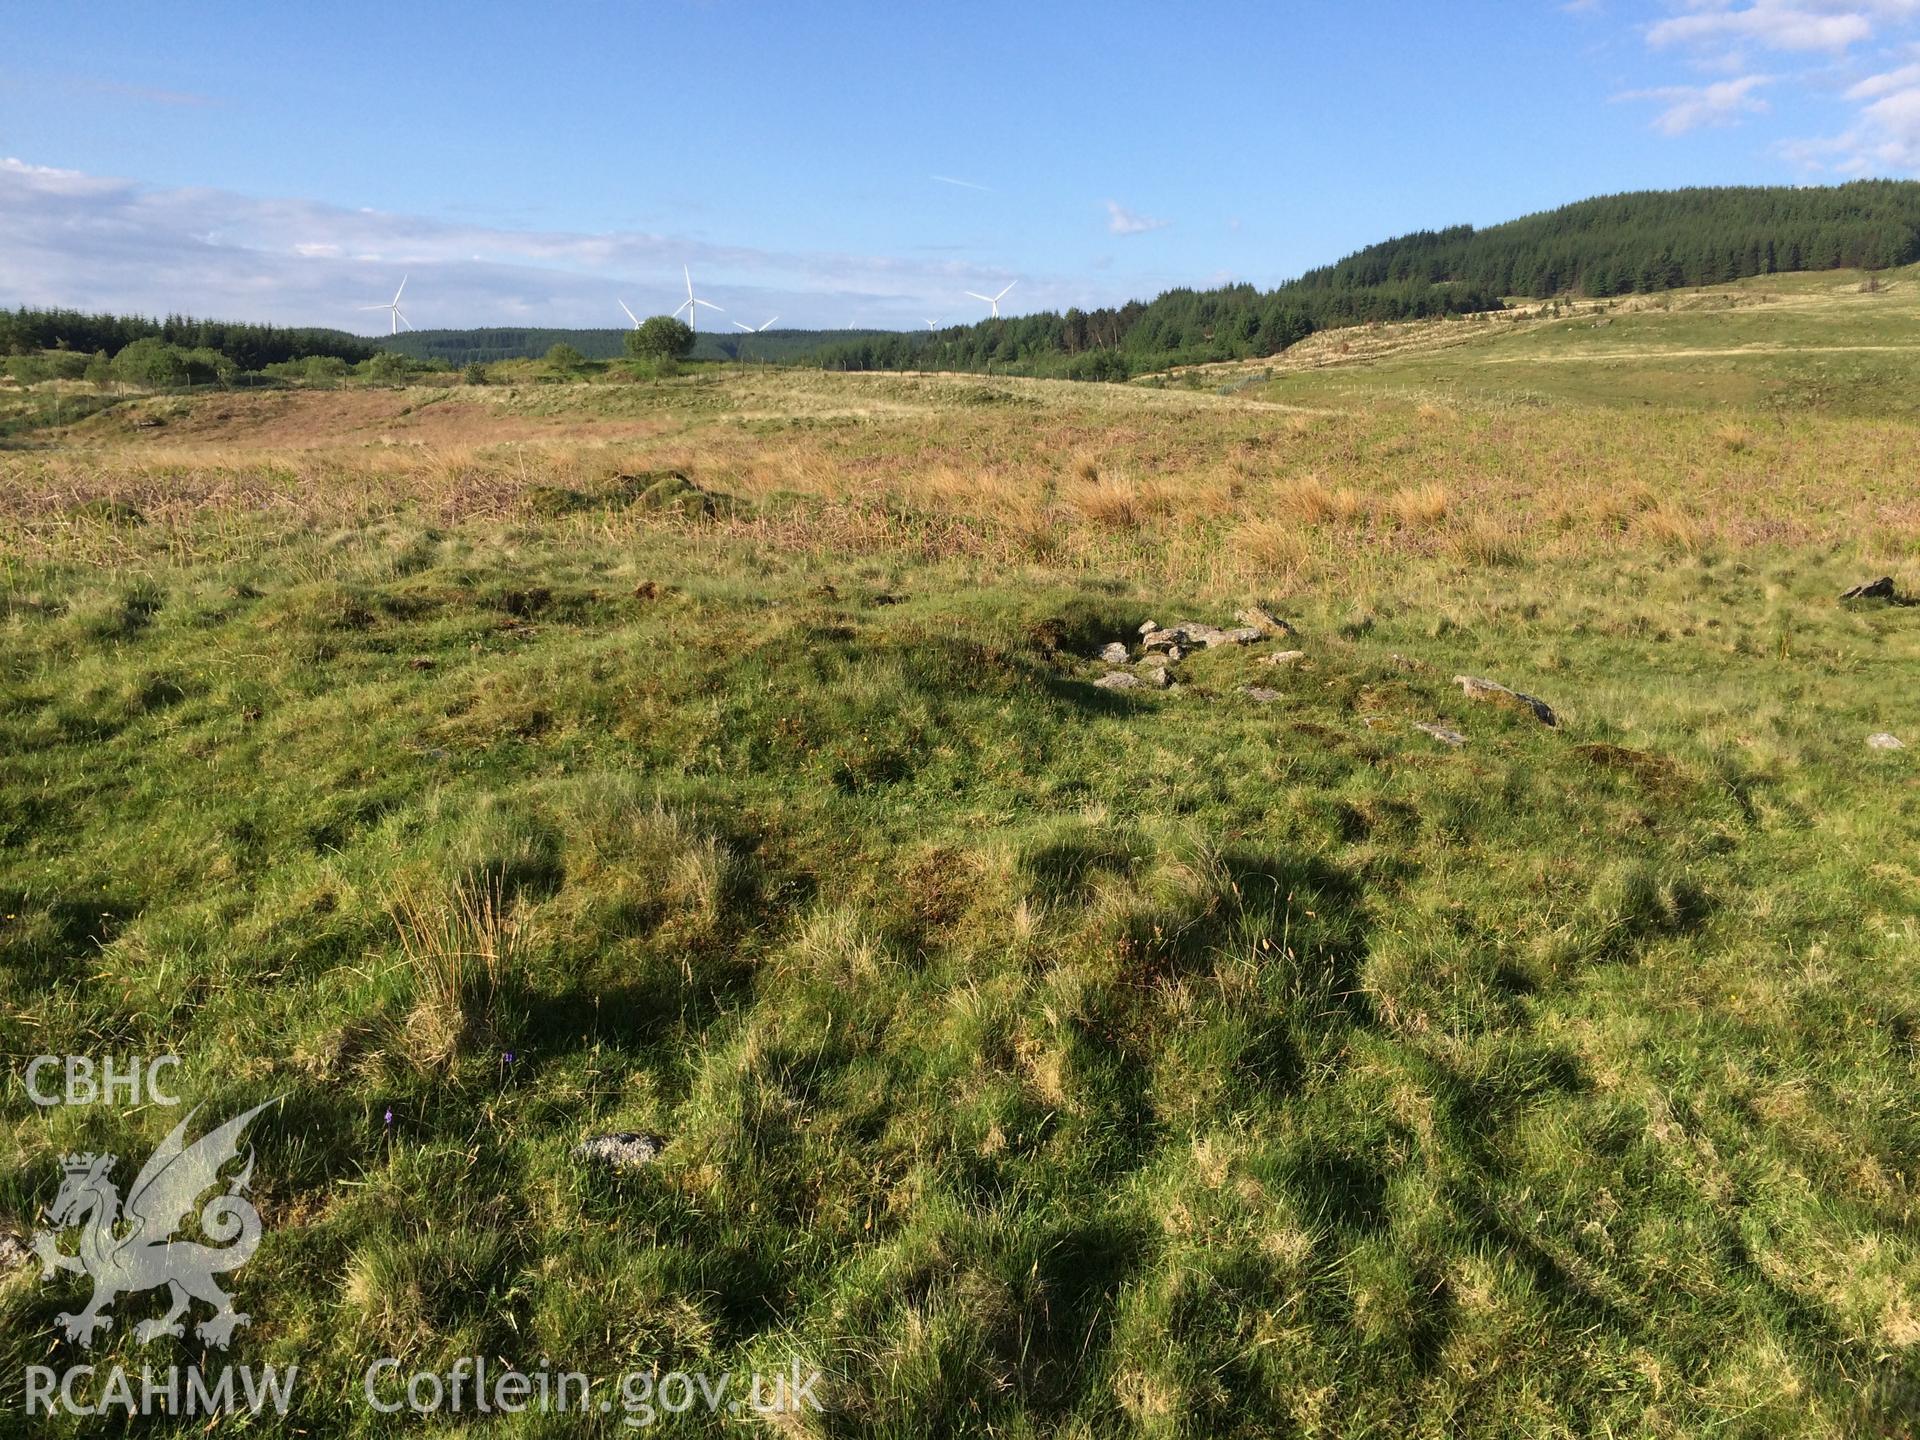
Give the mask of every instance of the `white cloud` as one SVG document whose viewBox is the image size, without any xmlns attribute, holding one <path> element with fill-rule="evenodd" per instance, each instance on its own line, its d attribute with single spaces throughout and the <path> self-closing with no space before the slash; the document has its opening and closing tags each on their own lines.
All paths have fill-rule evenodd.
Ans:
<svg viewBox="0 0 1920 1440">
<path fill-rule="evenodd" d="M 1796 88 L 1805 96 L 1854 106 L 1850 123 L 1833 135 L 1788 141 L 1776 147 L 1782 156 L 1811 171 L 1850 174 L 1920 171 L 1920 61 L 1901 64 L 1920 52 L 1914 27 L 1920 20 L 1920 0 L 1668 0 L 1669 15 L 1645 29 L 1650 49 L 1678 51 L 1696 69 L 1734 73 L 1734 78 L 1715 84 L 1661 87 L 1632 91 L 1615 98 L 1662 102 L 1655 127 L 1674 136 L 1705 126 L 1730 124 L 1771 108 L 1756 92 L 1764 85 Z M 1748 73 L 1745 55 L 1754 49 L 1821 56 L 1802 73 L 1767 76 Z M 1874 59 L 1887 69 L 1846 84 Z"/>
<path fill-rule="evenodd" d="M 1648 42 L 1657 48 L 1683 44 L 1753 42 L 1771 49 L 1785 51 L 1842 51 L 1873 36 L 1873 19 L 1857 10 L 1830 11 L 1820 7 L 1782 3 L 1777 0 L 1758 0 L 1745 8 L 1715 5 L 1655 23 L 1648 31 Z"/>
<path fill-rule="evenodd" d="M 849 307 L 878 323 L 911 326 L 967 289 L 995 292 L 1015 276 L 1006 270 L 961 259 L 770 250 L 635 230 L 604 233 L 505 228 L 282 198 L 258 198 L 210 188 L 161 188 L 10 159 L 0 160 L 0 304 L 44 304 L 147 314 L 174 312 L 373 330 L 380 319 L 354 307 L 386 299 L 402 272 L 410 273 L 408 316 L 423 327 L 508 323 L 597 326 L 624 325 L 614 298 L 663 311 L 681 296 L 680 266 L 690 262 L 709 295 L 732 314 L 783 314 L 795 325 L 842 324 Z M 1094 306 L 1125 297 L 1044 276 L 1024 275 L 1021 293 L 1036 307 Z"/>
<path fill-rule="evenodd" d="M 1846 98 L 1850 100 L 1868 100 L 1887 95 L 1920 84 L 1920 63 L 1914 63 L 1895 70 L 1870 77 L 1855 84 L 1846 91 Z"/>
<path fill-rule="evenodd" d="M 1121 236 L 1133 236 L 1167 228 L 1172 222 L 1168 220 L 1146 216 L 1128 210 L 1115 200 L 1110 199 L 1105 202 L 1109 215 L 1108 229 L 1111 233 Z"/>
<path fill-rule="evenodd" d="M 1767 102 L 1752 93 L 1760 87 L 1772 83 L 1775 77 L 1764 75 L 1747 75 L 1734 80 L 1699 86 L 1673 86 L 1626 92 L 1614 98 L 1620 101 L 1657 101 L 1665 106 L 1654 122 L 1656 128 L 1669 135 L 1680 135 L 1705 125 L 1732 123 L 1741 114 L 1766 112 Z"/>
</svg>

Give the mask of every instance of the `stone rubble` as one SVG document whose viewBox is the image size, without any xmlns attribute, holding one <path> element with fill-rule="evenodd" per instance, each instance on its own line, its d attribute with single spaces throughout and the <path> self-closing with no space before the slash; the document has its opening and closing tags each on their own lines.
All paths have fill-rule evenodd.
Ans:
<svg viewBox="0 0 1920 1440">
<path fill-rule="evenodd" d="M 633 1169 L 652 1163 L 658 1158 L 666 1143 L 662 1137 L 639 1132 L 616 1132 L 591 1137 L 572 1148 L 572 1153 L 575 1158 L 606 1164 L 617 1171 Z"/>
<path fill-rule="evenodd" d="M 1556 727 L 1558 723 L 1555 713 L 1543 700 L 1484 678 L 1466 675 L 1456 675 L 1451 682 L 1460 686 L 1469 699 L 1494 703 L 1510 709 L 1529 711 L 1543 724 L 1549 727 Z"/>
</svg>

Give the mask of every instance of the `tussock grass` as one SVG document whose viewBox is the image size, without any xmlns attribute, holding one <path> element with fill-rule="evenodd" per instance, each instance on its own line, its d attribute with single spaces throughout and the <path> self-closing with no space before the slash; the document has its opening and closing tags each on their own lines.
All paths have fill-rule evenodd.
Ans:
<svg viewBox="0 0 1920 1440">
<path fill-rule="evenodd" d="M 503 875 L 459 878 L 444 897 L 427 898 L 414 891 L 396 896 L 389 905 L 412 982 L 414 1000 L 404 1028 L 404 1052 L 411 1061 L 429 1071 L 443 1069 L 495 1022 L 503 980 L 516 972 L 522 941 L 522 922 L 507 894 Z"/>
</svg>

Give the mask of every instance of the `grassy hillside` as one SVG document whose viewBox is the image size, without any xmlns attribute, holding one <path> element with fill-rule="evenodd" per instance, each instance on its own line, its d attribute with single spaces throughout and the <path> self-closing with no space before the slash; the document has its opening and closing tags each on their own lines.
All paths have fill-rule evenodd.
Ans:
<svg viewBox="0 0 1920 1440">
<path fill-rule="evenodd" d="M 653 384 L 282 392 L 126 405 L 0 453 L 0 1047 L 185 1056 L 181 1088 L 222 1115 L 280 1094 L 251 1181 L 268 1235 L 232 1286 L 255 1318 L 231 1358 L 303 1366 L 299 1415 L 249 1433 L 389 1435 L 356 1389 L 371 1356 L 437 1369 L 473 1353 L 612 1376 L 633 1368 L 824 1369 L 829 1413 L 761 1427 L 782 1434 L 1910 1436 L 1920 1405 L 1920 992 L 1914 751 L 1869 748 L 1880 731 L 1920 748 L 1920 609 L 1835 598 L 1881 572 L 1920 591 L 1912 423 L 1869 402 L 1772 380 L 1828 363 L 1908 295 L 1792 287 L 1804 331 L 1742 308 L 1433 327 L 1263 378 L 1255 368 L 1163 388 L 733 369 Z M 176 1117 L 153 1108 L 32 1112 L 14 1088 L 0 1105 L 0 1233 L 30 1231 L 69 1149 L 145 1155 Z M 1294 632 L 1186 656 L 1171 688 L 1104 689 L 1099 650 L 1151 621 L 1223 624 L 1258 603 Z M 0 1377 L 74 1357 L 53 1323 L 83 1289 L 0 1275 Z M 655 1163 L 612 1174 L 571 1149 L 613 1129 L 662 1137 Z M 1559 723 L 1468 697 L 1462 673 L 1543 697 Z M 1693 371 L 1682 352 L 1794 341 L 1825 346 Z M 193 1346 L 135 1347 L 123 1323 L 91 1361 L 186 1358 Z M 624 1434 L 616 1412 L 565 1432 Z"/>
<path fill-rule="evenodd" d="M 1482 319 L 1357 327 L 1319 333 L 1281 357 L 1230 364 L 1191 367 L 1144 377 L 1137 384 L 1226 388 L 1302 405 L 1375 403 L 1384 398 L 1442 403 L 1469 400 L 1528 406 L 1568 403 L 1734 411 L 1770 417 L 1804 412 L 1912 416 L 1920 396 L 1920 266 L 1871 274 L 1855 271 L 1770 277 L 1658 296 L 1524 306 Z"/>
</svg>

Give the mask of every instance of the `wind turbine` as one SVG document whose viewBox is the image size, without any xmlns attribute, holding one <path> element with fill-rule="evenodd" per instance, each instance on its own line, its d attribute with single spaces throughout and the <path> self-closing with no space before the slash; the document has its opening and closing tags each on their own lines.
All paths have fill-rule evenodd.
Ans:
<svg viewBox="0 0 1920 1440">
<path fill-rule="evenodd" d="M 687 314 L 689 327 L 697 330 L 697 307 L 705 307 L 724 314 L 723 308 L 705 300 L 696 298 L 688 267 L 683 264 L 683 274 L 686 280 L 687 292 L 687 299 L 671 313 L 676 317 L 684 310 Z"/>
<path fill-rule="evenodd" d="M 641 324 L 640 320 L 625 303 L 623 299 L 618 300 L 620 307 L 632 323 L 636 330 L 640 328 Z"/>
<path fill-rule="evenodd" d="M 999 302 L 1018 282 L 1012 281 L 996 295 L 992 296 L 983 295 L 976 292 L 965 292 L 969 297 L 987 303 L 991 306 L 991 318 L 1000 318 L 1000 313 L 998 307 Z"/>
<path fill-rule="evenodd" d="M 928 318 L 924 321 L 930 332 L 937 331 L 938 325 L 934 319 Z"/>
<path fill-rule="evenodd" d="M 385 310 L 390 313 L 390 334 L 396 334 L 403 323 L 410 330 L 415 329 L 401 312 L 399 306 L 402 293 L 410 276 L 404 276 L 401 285 L 396 291 L 393 301 L 388 304 L 356 307 L 363 311 Z"/>
<path fill-rule="evenodd" d="M 738 321 L 730 322 L 736 327 L 749 333 L 758 333 L 766 330 L 780 318 L 776 315 L 757 327 L 748 325 Z"/>
</svg>

